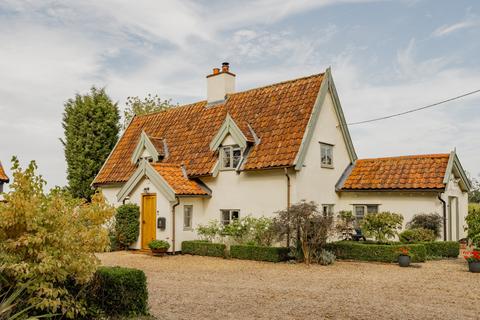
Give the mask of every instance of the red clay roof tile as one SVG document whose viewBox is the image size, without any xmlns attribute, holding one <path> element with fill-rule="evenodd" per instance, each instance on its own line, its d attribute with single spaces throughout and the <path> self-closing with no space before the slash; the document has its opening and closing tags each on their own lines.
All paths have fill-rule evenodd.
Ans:
<svg viewBox="0 0 480 320">
<path fill-rule="evenodd" d="M 340 190 L 369 190 L 392 189 L 444 189 L 445 185 L 443 182 L 450 154 L 429 154 L 427 155 L 418 155 L 368 159 L 358 159 L 349 175 Z"/>
<path fill-rule="evenodd" d="M 4 170 L 0 161 L 0 182 L 8 183 L 9 181 L 9 179 Z"/>
<path fill-rule="evenodd" d="M 197 182 L 187 178 L 184 174 L 182 169 L 180 165 L 161 163 L 152 163 L 151 166 L 161 175 L 174 191 L 178 195 L 208 195 L 208 192 L 201 188 Z"/>
<path fill-rule="evenodd" d="M 253 138 L 248 128 L 249 124 L 260 139 L 260 144 L 253 146 L 244 166 L 244 170 L 261 169 L 293 165 L 323 79 L 323 73 L 311 76 L 232 94 L 231 93 L 223 104 L 209 106 L 203 101 L 148 115 L 135 117 L 93 183 L 101 184 L 127 181 L 136 168 L 129 160 L 143 129 L 149 136 L 166 138 L 169 156 L 164 162 L 185 165 L 189 176 L 210 175 L 219 154 L 209 149 L 210 142 L 223 123 L 228 112 L 249 140 Z"/>
</svg>

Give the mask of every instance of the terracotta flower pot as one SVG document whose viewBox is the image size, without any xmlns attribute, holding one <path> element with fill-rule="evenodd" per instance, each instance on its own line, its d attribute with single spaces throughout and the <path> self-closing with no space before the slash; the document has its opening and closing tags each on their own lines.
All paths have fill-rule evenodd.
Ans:
<svg viewBox="0 0 480 320">
<path fill-rule="evenodd" d="M 407 267 L 409 266 L 411 261 L 411 257 L 406 255 L 399 255 L 398 260 L 400 268 L 401 267 Z"/>
<path fill-rule="evenodd" d="M 480 261 L 473 261 L 468 263 L 469 267 L 469 271 L 473 273 L 480 273 Z"/>
<path fill-rule="evenodd" d="M 159 249 L 151 249 L 152 252 L 154 256 L 163 256 L 167 253 L 167 249 L 166 248 L 163 248 Z"/>
</svg>

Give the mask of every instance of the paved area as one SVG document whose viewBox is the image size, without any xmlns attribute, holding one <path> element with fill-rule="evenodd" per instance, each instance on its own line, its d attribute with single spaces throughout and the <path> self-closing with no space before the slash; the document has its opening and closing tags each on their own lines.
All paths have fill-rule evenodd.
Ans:
<svg viewBox="0 0 480 320">
<path fill-rule="evenodd" d="M 98 254 L 104 265 L 117 265 L 144 269 L 148 279 L 150 312 L 159 319 L 480 319 L 480 274 L 467 273 L 467 265 L 462 259 L 433 261 L 403 269 L 393 264 L 388 264 L 340 261 L 331 266 L 314 265 L 309 267 L 299 264 L 282 263 L 278 264 L 183 255 L 156 257 L 125 252 Z"/>
</svg>

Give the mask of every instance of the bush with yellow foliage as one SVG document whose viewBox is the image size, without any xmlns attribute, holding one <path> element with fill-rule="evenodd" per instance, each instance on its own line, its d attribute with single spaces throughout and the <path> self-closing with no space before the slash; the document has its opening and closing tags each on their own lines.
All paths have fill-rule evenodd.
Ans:
<svg viewBox="0 0 480 320">
<path fill-rule="evenodd" d="M 108 205 L 101 194 L 95 194 L 90 203 L 74 198 L 67 193 L 58 188 L 44 194 L 45 180 L 36 173 L 37 165 L 32 161 L 25 170 L 21 168 L 17 159 L 13 157 L 13 180 L 9 192 L 4 195 L 5 202 L 0 204 L 0 273 L 16 286 L 20 287 L 26 284 L 29 298 L 24 304 L 34 307 L 34 312 L 59 314 L 67 318 L 78 318 L 86 313 L 86 303 L 81 293 L 83 287 L 87 286 L 96 271 L 99 261 L 93 253 L 104 251 L 109 245 L 107 230 L 102 226 L 114 215 L 114 208 Z"/>
</svg>

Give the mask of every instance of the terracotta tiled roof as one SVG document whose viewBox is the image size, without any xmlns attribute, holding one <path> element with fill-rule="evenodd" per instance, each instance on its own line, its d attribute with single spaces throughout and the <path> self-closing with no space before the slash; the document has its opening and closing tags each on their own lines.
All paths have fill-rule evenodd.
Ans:
<svg viewBox="0 0 480 320">
<path fill-rule="evenodd" d="M 184 174 L 180 165 L 161 163 L 154 163 L 150 165 L 161 175 L 174 191 L 178 195 L 208 195 L 209 193 L 199 186 L 197 182 L 187 178 Z"/>
<path fill-rule="evenodd" d="M 152 137 L 149 136 L 149 138 L 152 143 L 157 151 L 160 155 L 165 156 L 164 143 L 163 139 L 162 138 Z"/>
<path fill-rule="evenodd" d="M 229 95 L 224 104 L 208 106 L 206 101 L 199 102 L 148 115 L 135 117 L 95 180 L 95 184 L 122 182 L 127 181 L 136 168 L 129 160 L 143 129 L 149 136 L 166 138 L 169 156 L 165 161 L 176 164 L 185 164 L 189 176 L 199 176 L 211 174 L 218 155 L 209 149 L 209 144 L 223 123 L 228 112 L 249 140 L 253 138 L 248 128 L 249 124 L 262 142 L 252 147 L 243 168 L 247 170 L 289 166 L 293 165 L 323 79 L 323 73 Z"/>
<path fill-rule="evenodd" d="M 392 157 L 387 158 L 361 159 L 357 160 L 351 172 L 341 187 L 340 190 L 368 190 L 391 189 L 444 189 L 445 185 L 443 181 L 448 163 L 450 154 L 430 154 L 426 155 L 419 155 Z"/>
<path fill-rule="evenodd" d="M 0 161 L 0 182 L 8 183 L 9 181 L 9 179 L 4 170 Z"/>
</svg>

